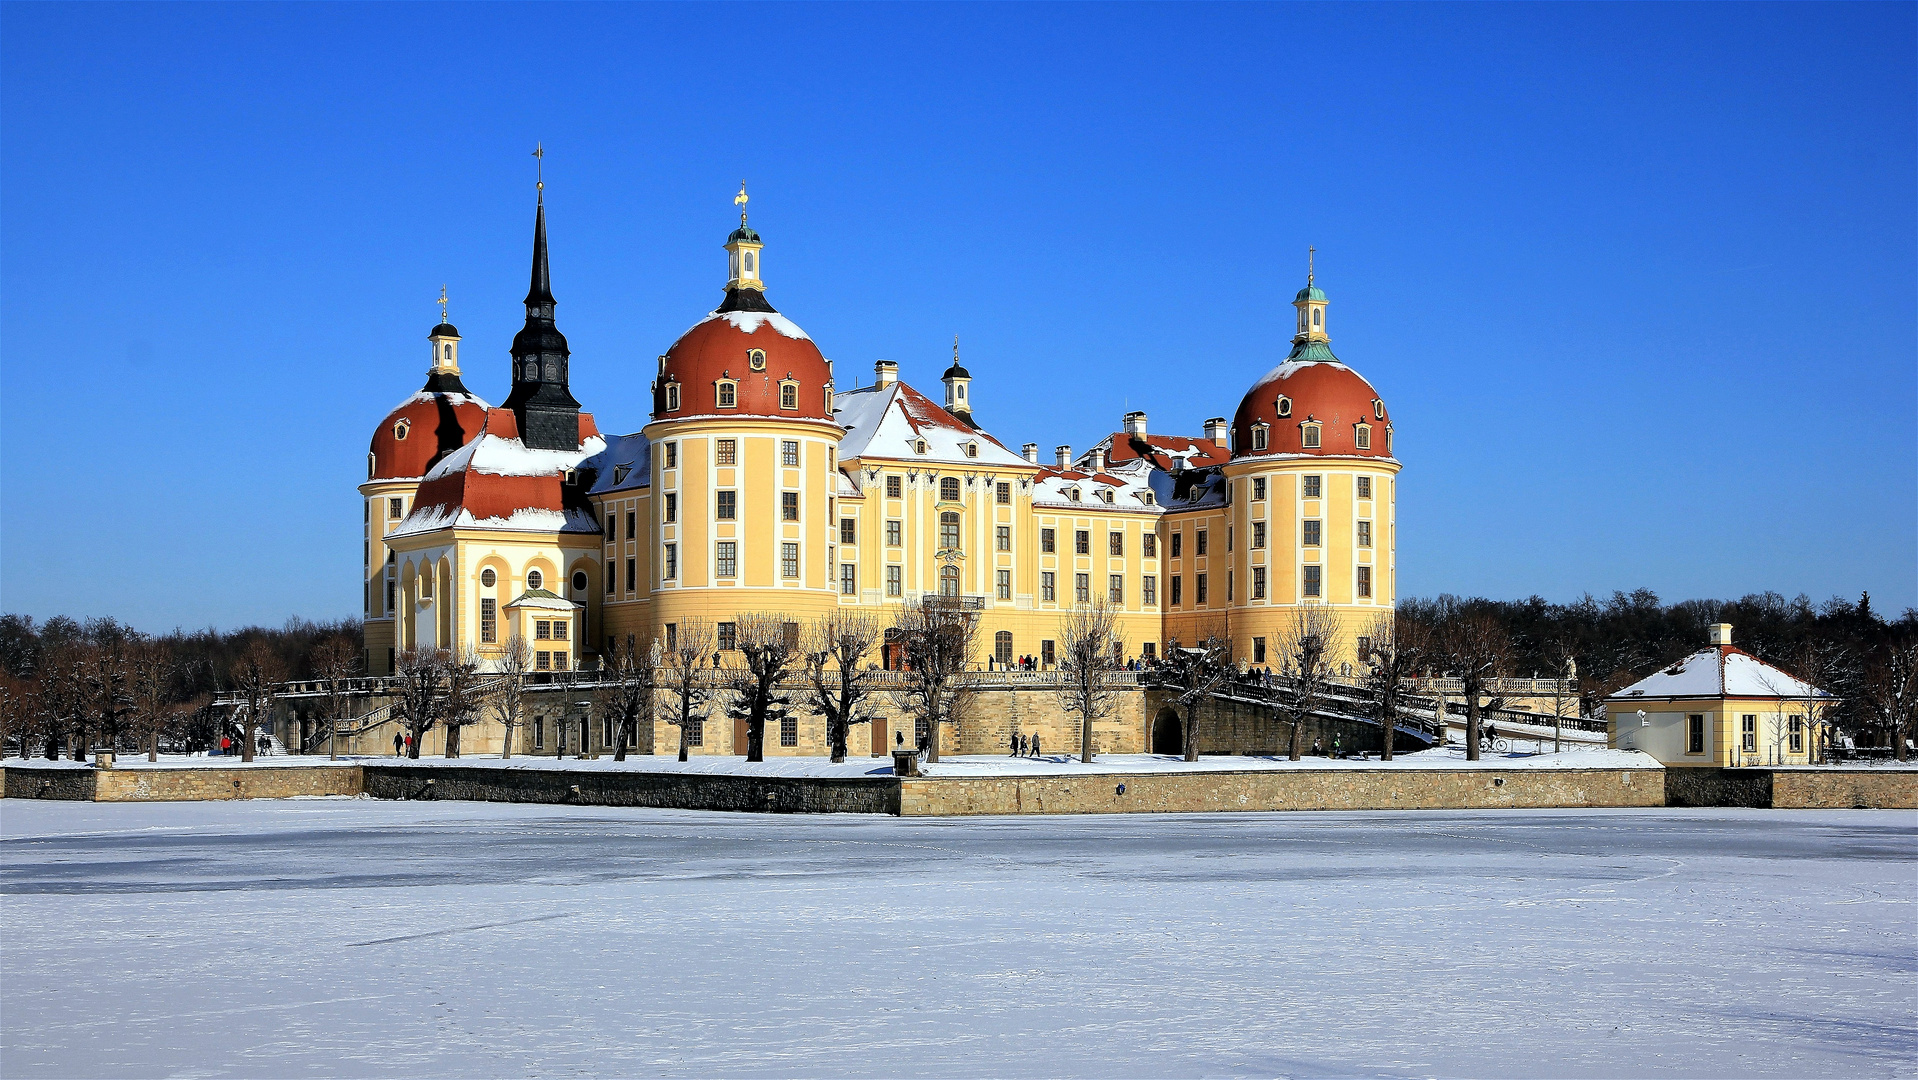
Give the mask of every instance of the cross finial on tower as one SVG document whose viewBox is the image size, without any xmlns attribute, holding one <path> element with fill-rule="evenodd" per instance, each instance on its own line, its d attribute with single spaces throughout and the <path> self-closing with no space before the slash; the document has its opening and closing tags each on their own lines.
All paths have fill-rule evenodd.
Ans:
<svg viewBox="0 0 1918 1080">
<path fill-rule="evenodd" d="M 1314 267 L 1315 247 L 1308 246 L 1308 287 L 1313 283 L 1314 273 Z"/>
<path fill-rule="evenodd" d="M 440 323 L 444 324 L 448 321 L 447 308 L 448 302 L 446 286 L 443 283 L 437 303 L 438 303 L 442 310 Z"/>
<path fill-rule="evenodd" d="M 747 212 L 746 208 L 749 201 L 749 197 L 746 190 L 746 181 L 742 179 L 740 189 L 733 201 L 741 210 L 741 226 L 745 226 L 747 222 Z"/>
<path fill-rule="evenodd" d="M 543 204 L 543 142 L 536 143 L 536 148 L 532 155 L 536 160 L 536 189 L 539 193 L 538 200 Z"/>
</svg>

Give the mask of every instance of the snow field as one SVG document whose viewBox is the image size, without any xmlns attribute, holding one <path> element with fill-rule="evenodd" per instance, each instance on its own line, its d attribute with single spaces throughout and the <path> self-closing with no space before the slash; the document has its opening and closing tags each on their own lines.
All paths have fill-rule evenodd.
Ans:
<svg viewBox="0 0 1918 1080">
<path fill-rule="evenodd" d="M 10 1076 L 1348 1076 L 1889 1076 L 1918 1074 L 1918 815 L 1909 812 L 1587 811 L 1262 814 L 938 820 L 758 816 L 496 804 L 329 801 L 157 804 L 8 802 L 1 808 L 0 1075 Z"/>
</svg>

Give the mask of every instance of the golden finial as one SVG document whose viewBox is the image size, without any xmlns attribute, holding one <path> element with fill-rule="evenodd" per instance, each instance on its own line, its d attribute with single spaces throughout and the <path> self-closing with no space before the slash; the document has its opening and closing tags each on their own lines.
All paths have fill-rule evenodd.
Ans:
<svg viewBox="0 0 1918 1080">
<path fill-rule="evenodd" d="M 1314 275 L 1314 265 L 1315 247 L 1308 246 L 1308 287 L 1312 286 Z"/>
<path fill-rule="evenodd" d="M 539 200 L 543 203 L 543 142 L 536 143 L 536 149 L 531 155 L 536 158 L 536 189 L 539 193 Z"/>
<path fill-rule="evenodd" d="M 749 199 L 746 189 L 746 181 L 742 178 L 740 190 L 732 201 L 741 209 L 741 225 L 745 227 L 747 220 L 747 213 L 746 209 Z"/>
<path fill-rule="evenodd" d="M 437 302 L 442 309 L 441 316 L 442 325 L 448 321 L 447 310 L 448 300 L 446 287 L 443 283 Z"/>
</svg>

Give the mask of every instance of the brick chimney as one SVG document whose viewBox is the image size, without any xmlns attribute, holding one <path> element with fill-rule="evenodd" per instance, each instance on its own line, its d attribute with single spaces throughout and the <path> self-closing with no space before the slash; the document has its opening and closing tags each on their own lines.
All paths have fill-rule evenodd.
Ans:
<svg viewBox="0 0 1918 1080">
<path fill-rule="evenodd" d="M 896 362 L 880 360 L 875 363 L 875 386 L 881 388 L 889 387 L 898 381 L 898 366 Z"/>
<path fill-rule="evenodd" d="M 1071 462 L 1071 447 L 1068 445 L 1060 445 L 1055 448 L 1055 458 L 1057 467 L 1062 468 L 1066 468 L 1070 466 Z"/>
<path fill-rule="evenodd" d="M 1221 446 L 1228 446 L 1229 432 L 1229 426 L 1225 418 L 1221 417 L 1208 418 L 1204 423 L 1205 437 L 1210 441 Z"/>
<path fill-rule="evenodd" d="M 1125 414 L 1123 421 L 1123 430 L 1130 437 L 1144 439 L 1147 434 L 1147 414 L 1142 411 L 1133 411 Z"/>
<path fill-rule="evenodd" d="M 1022 445 L 1022 455 L 1027 462 L 1036 464 L 1038 460 L 1038 444 L 1031 442 Z"/>
</svg>

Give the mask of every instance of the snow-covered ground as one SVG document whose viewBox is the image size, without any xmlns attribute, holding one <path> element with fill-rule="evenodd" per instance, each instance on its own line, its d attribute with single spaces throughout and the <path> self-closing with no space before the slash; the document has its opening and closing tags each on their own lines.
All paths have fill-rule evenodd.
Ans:
<svg viewBox="0 0 1918 1080">
<path fill-rule="evenodd" d="M 108 805 L 7 801 L 0 811 L 0 1076 L 20 1077 L 759 1076 L 1914 1076 L 1918 1067 L 1918 815 L 1909 812 L 1643 811 L 1449 812 L 926 819 L 758 816 L 496 804 L 343 800 Z"/>
</svg>

